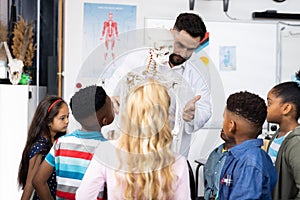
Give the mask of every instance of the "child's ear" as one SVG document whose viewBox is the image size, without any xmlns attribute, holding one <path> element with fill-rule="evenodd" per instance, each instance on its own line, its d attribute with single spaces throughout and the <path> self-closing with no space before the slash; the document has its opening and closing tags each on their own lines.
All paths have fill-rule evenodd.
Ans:
<svg viewBox="0 0 300 200">
<path fill-rule="evenodd" d="M 234 134 L 235 134 L 236 130 L 236 122 L 234 120 L 230 120 L 229 127 L 229 131 Z"/>
<path fill-rule="evenodd" d="M 102 120 L 102 126 L 108 125 L 106 124 L 108 123 L 107 120 L 105 116 Z"/>
<path fill-rule="evenodd" d="M 288 114 L 292 111 L 293 107 L 293 105 L 289 103 L 285 103 L 283 106 L 283 113 L 282 111 L 283 115 L 287 115 Z"/>
</svg>

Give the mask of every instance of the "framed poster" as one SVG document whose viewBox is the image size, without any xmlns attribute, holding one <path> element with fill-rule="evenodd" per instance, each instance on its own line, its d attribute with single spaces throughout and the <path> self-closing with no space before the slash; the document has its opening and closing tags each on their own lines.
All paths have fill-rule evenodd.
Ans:
<svg viewBox="0 0 300 200">
<path fill-rule="evenodd" d="M 97 3 L 84 3 L 83 31 L 83 61 L 99 44 L 104 43 L 106 48 L 105 55 L 103 55 L 104 60 L 113 59 L 114 57 L 114 49 L 117 48 L 119 38 L 118 37 L 119 33 L 123 33 L 132 30 L 136 29 L 136 5 L 107 4 Z"/>
<path fill-rule="evenodd" d="M 107 61 L 105 62 L 106 47 L 105 46 L 106 34 L 102 35 L 105 22 L 109 21 L 110 19 L 116 23 L 107 23 L 106 27 L 114 28 L 115 41 L 113 50 L 117 57 L 120 44 L 125 42 L 126 38 L 121 37 L 124 32 L 135 30 L 138 22 L 138 2 L 134 0 L 126 0 L 119 4 L 115 4 L 107 0 L 75 0 L 65 0 L 63 10 L 64 16 L 64 21 L 71 22 L 73 23 L 64 23 L 63 28 L 64 32 L 63 39 L 63 74 L 62 97 L 68 101 L 74 93 L 84 86 L 95 84 L 95 80 L 97 79 L 104 69 L 105 64 L 107 64 L 112 60 L 112 51 L 107 51 Z M 79 126 L 75 120 L 71 117 L 69 127 L 69 131 L 72 131 Z M 108 29 L 103 33 L 109 33 Z M 115 34 L 117 33 L 119 37 Z"/>
</svg>

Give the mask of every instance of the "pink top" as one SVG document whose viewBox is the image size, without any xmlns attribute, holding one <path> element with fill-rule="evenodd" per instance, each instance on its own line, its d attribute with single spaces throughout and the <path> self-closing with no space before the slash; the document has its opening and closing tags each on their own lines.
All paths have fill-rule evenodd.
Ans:
<svg viewBox="0 0 300 200">
<path fill-rule="evenodd" d="M 93 158 L 92 159 L 89 166 L 86 171 L 79 188 L 76 193 L 76 199 L 81 200 L 85 199 L 90 200 L 96 199 L 100 191 L 103 191 L 105 182 L 107 185 L 107 196 L 109 200 L 114 199 L 122 199 L 121 185 L 120 187 L 117 182 L 116 173 L 120 177 L 124 177 L 123 171 L 116 171 L 119 165 L 116 165 L 118 157 L 113 149 L 116 147 L 109 142 L 103 142 L 108 144 L 104 149 L 102 145 L 98 147 Z M 175 161 L 173 164 L 175 176 L 178 178 L 174 186 L 174 198 L 179 200 L 186 199 L 184 200 L 190 199 L 190 191 L 189 174 L 188 170 L 187 161 L 185 157 L 177 154 L 175 154 Z"/>
</svg>

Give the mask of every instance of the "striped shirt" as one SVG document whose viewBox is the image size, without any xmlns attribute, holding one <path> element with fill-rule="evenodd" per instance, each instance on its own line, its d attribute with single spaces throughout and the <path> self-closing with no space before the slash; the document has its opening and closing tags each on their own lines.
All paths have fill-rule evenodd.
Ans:
<svg viewBox="0 0 300 200">
<path fill-rule="evenodd" d="M 284 140 L 291 131 L 290 131 L 284 135 L 280 137 L 278 137 L 278 134 L 271 143 L 268 150 L 268 153 L 272 160 L 274 167 L 275 165 L 275 164 L 278 152 L 280 148 L 280 147 Z M 279 132 L 278 133 L 279 135 Z"/>
<path fill-rule="evenodd" d="M 98 141 L 105 141 L 105 139 L 100 132 L 85 132 L 78 130 L 59 138 L 52 147 L 45 159 L 49 164 L 55 168 L 56 172 L 57 187 L 56 194 L 56 199 L 75 199 L 75 195 L 76 191 L 80 184 L 86 170 L 93 156 L 95 148 L 97 147 L 100 142 Z"/>
</svg>

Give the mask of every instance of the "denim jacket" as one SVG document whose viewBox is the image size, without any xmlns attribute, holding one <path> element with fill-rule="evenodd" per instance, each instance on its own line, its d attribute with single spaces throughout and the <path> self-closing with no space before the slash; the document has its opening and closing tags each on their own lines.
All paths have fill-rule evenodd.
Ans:
<svg viewBox="0 0 300 200">
<path fill-rule="evenodd" d="M 204 199 L 207 200 L 213 197 L 216 197 L 219 189 L 219 183 L 221 170 L 223 165 L 225 161 L 226 155 L 225 157 L 226 152 L 222 153 L 222 149 L 224 148 L 224 143 L 223 143 L 212 151 L 209 156 L 204 166 Z"/>
<path fill-rule="evenodd" d="M 231 200 L 256 199 L 271 200 L 271 193 L 276 183 L 277 179 L 277 173 L 268 154 L 264 150 L 260 149 L 263 144 L 262 139 L 250 139 L 252 140 L 247 140 L 242 143 L 231 148 L 226 155 L 226 159 L 222 169 L 220 179 L 219 200 Z"/>
</svg>

